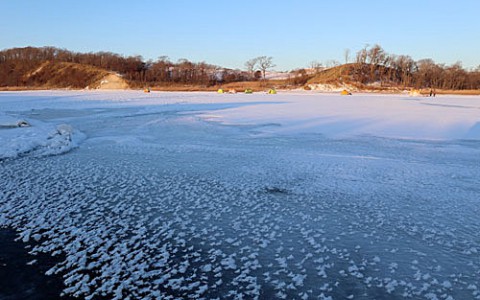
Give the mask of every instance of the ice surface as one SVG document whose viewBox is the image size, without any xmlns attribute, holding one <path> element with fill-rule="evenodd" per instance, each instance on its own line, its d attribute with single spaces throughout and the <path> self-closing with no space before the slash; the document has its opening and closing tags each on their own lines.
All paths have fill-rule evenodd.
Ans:
<svg viewBox="0 0 480 300">
<path fill-rule="evenodd" d="M 4 126 L 0 131 L 0 226 L 14 227 L 19 233 L 19 240 L 36 243 L 31 253 L 63 254 L 64 260 L 46 272 L 63 274 L 67 292 L 85 299 L 104 294 L 116 299 L 198 298 L 263 299 L 281 298 L 290 299 L 480 299 L 478 279 L 480 275 L 480 218 L 480 174 L 480 97 L 460 97 L 412 98 L 395 95 L 354 95 L 350 97 L 315 93 L 253 94 L 175 93 L 38 91 L 0 93 L 0 121 L 10 126 L 18 120 L 26 120 L 31 127 Z"/>
</svg>

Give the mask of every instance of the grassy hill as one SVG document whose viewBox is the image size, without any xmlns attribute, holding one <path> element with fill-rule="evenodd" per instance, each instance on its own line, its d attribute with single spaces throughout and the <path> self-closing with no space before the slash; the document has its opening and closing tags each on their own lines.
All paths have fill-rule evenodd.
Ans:
<svg viewBox="0 0 480 300">
<path fill-rule="evenodd" d="M 354 65 L 352 64 L 346 64 L 330 68 L 317 72 L 312 78 L 307 81 L 307 84 L 338 84 L 342 82 L 347 82 L 349 83 L 353 81 Z"/>
<path fill-rule="evenodd" d="M 310 84 L 351 84 L 366 87 L 369 85 L 374 85 L 381 83 L 385 86 L 393 85 L 397 86 L 398 82 L 394 83 L 394 78 L 397 74 L 396 70 L 380 65 L 360 64 L 349 63 L 323 70 L 315 74 L 307 83 Z"/>
<path fill-rule="evenodd" d="M 315 74 L 307 81 L 305 87 L 313 89 L 320 89 L 331 90 L 346 89 L 356 91 L 371 91 L 394 92 L 399 92 L 410 86 L 403 85 L 399 78 L 399 74 L 397 70 L 380 65 L 364 64 L 357 64 L 352 63 L 348 64 L 345 64 L 320 71 Z"/>
<path fill-rule="evenodd" d="M 28 86 L 57 87 L 65 88 L 69 87 L 76 88 L 83 88 L 99 80 L 108 74 L 108 72 L 93 67 L 72 63 L 68 63 L 62 62 L 58 63 L 52 62 L 45 62 L 31 72 L 24 75 L 23 81 Z"/>
<path fill-rule="evenodd" d="M 74 63 L 60 62 L 44 62 L 38 67 L 25 73 L 22 79 L 22 84 L 29 87 L 54 88 L 71 88 L 75 89 L 92 88 L 96 88 L 101 87 L 107 77 L 112 76 L 111 72 L 92 66 Z"/>
<path fill-rule="evenodd" d="M 33 47 L 7 49 L 0 51 L 0 89 L 6 90 L 27 89 L 42 89 L 65 88 L 77 89 L 92 88 L 128 88 L 126 80 L 117 74 L 129 75 L 130 82 L 133 78 L 131 74 L 142 74 L 139 70 L 140 62 L 139 58 L 126 58 L 110 53 L 78 53 L 52 47 L 37 48 Z"/>
</svg>

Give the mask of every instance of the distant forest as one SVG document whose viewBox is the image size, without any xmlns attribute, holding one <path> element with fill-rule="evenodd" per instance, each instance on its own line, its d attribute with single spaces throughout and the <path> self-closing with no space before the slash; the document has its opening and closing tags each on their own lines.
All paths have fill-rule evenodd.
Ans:
<svg viewBox="0 0 480 300">
<path fill-rule="evenodd" d="M 480 89 L 480 65 L 474 70 L 467 70 L 463 68 L 460 61 L 452 65 L 437 64 L 431 59 L 423 59 L 416 61 L 407 55 L 400 55 L 390 54 L 384 51 L 380 45 L 375 45 L 370 48 L 366 47 L 357 52 L 353 66 L 353 80 L 362 83 L 367 83 L 377 81 L 396 84 L 405 87 L 428 88 L 448 89 L 453 90 L 476 89 Z"/>
<path fill-rule="evenodd" d="M 47 81 L 49 74 L 43 74 L 41 78 L 36 75 L 45 63 L 89 66 L 100 70 L 118 73 L 128 82 L 131 87 L 150 86 L 158 86 L 172 84 L 185 84 L 203 86 L 211 86 L 224 83 L 260 80 L 265 73 L 266 67 L 261 65 L 261 61 L 255 65 L 259 58 L 250 60 L 245 63 L 247 71 L 227 69 L 203 62 L 192 62 L 186 59 L 181 59 L 176 62 L 172 62 L 166 57 L 160 57 L 156 60 L 145 60 L 140 56 L 124 56 L 110 52 L 80 53 L 53 47 L 26 47 L 7 49 L 0 52 L 0 87 L 21 87 L 38 86 Z M 405 88 L 429 88 L 459 90 L 470 89 L 480 89 L 480 66 L 473 70 L 465 70 L 460 63 L 451 65 L 437 64 L 432 59 L 413 60 L 409 55 L 396 55 L 387 53 L 378 44 L 358 51 L 353 62 L 348 61 L 349 52 L 344 53 L 348 64 L 341 66 L 337 63 L 332 68 L 325 68 L 318 64 L 309 69 L 298 69 L 290 72 L 292 78 L 286 83 L 295 86 L 302 86 L 330 69 L 343 67 L 344 72 L 334 79 L 338 82 L 365 85 L 378 83 L 382 86 L 395 86 Z M 86 73 L 74 68 L 68 73 L 69 82 L 74 82 L 73 87 L 82 87 L 81 82 L 85 80 Z M 270 67 L 274 66 L 269 56 L 268 58 Z M 88 79 L 93 80 L 93 75 Z"/>
<path fill-rule="evenodd" d="M 33 73 L 46 62 L 59 63 L 72 63 L 96 67 L 101 69 L 118 73 L 133 86 L 148 85 L 153 85 L 161 83 L 174 83 L 193 84 L 209 86 L 222 82 L 244 81 L 251 79 L 246 72 L 235 70 L 228 70 L 203 62 L 195 63 L 185 59 L 181 59 L 174 63 L 166 57 L 160 57 L 157 61 L 145 60 L 140 56 L 124 56 L 110 52 L 80 53 L 52 47 L 27 47 L 25 48 L 14 48 L 0 51 L 0 86 L 29 86 L 34 78 L 28 75 Z"/>
</svg>

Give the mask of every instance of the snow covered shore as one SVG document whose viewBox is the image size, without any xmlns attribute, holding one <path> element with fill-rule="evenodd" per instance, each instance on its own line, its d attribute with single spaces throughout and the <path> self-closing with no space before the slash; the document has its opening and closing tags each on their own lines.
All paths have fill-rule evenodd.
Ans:
<svg viewBox="0 0 480 300">
<path fill-rule="evenodd" d="M 221 95 L 211 93 L 69 92 L 0 92 L 0 115 L 9 125 L 21 118 L 32 126 L 0 128 L 0 226 L 15 227 L 21 240 L 38 242 L 32 253 L 65 254 L 65 259 L 46 273 L 64 275 L 67 293 L 87 298 L 105 294 L 117 299 L 197 298 L 330 299 L 412 298 L 417 299 L 480 299 L 480 236 L 478 232 L 480 207 L 480 97 L 459 97 L 415 98 L 396 95 L 355 95 L 347 97 L 312 93 Z"/>
</svg>

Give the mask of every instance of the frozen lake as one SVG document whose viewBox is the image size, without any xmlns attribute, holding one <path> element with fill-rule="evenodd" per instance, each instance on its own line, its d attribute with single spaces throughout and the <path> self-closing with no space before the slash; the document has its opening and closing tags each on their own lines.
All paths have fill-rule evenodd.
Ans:
<svg viewBox="0 0 480 300">
<path fill-rule="evenodd" d="M 431 98 L 396 95 L 360 95 L 346 96 L 301 92 L 282 93 L 275 95 L 258 94 L 170 93 L 60 91 L 0 92 L 0 226 L 18 230 L 20 240 L 34 243 L 31 254 L 43 252 L 66 258 L 46 273 L 64 275 L 67 293 L 89 299 L 101 295 L 122 299 L 176 299 L 480 299 L 480 97 L 443 96 Z M 31 126 L 16 127 L 22 121 Z"/>
</svg>

